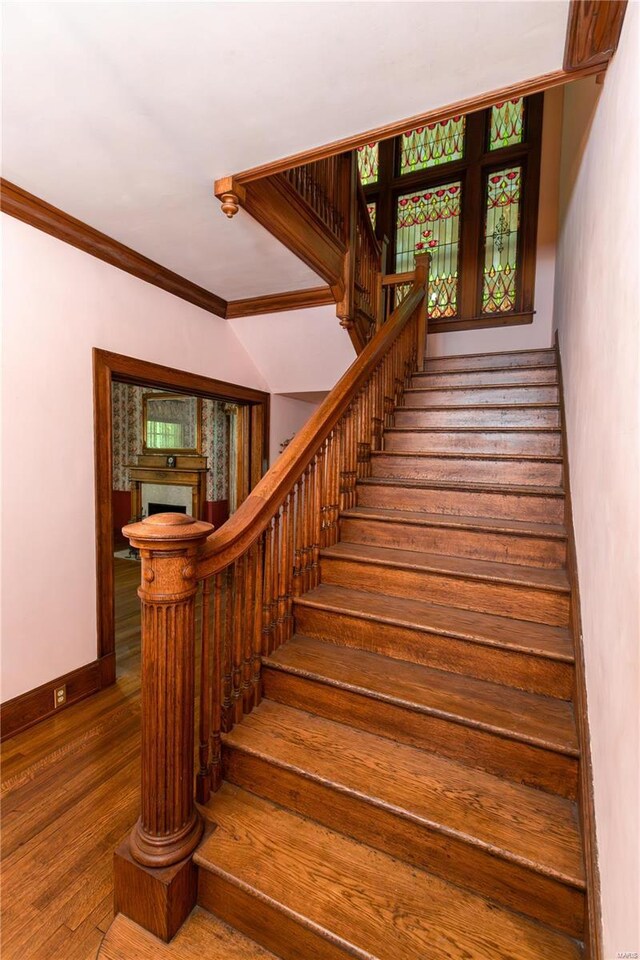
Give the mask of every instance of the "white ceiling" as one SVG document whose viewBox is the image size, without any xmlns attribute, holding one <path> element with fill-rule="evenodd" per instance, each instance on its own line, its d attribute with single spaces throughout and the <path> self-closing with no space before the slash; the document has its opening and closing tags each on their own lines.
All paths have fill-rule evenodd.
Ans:
<svg viewBox="0 0 640 960">
<path fill-rule="evenodd" d="M 26 2 L 3 3 L 3 176 L 35 194 L 224 298 L 231 299 L 318 285 L 318 278 L 243 212 L 228 222 L 211 193 L 215 178 L 562 67 L 568 0 L 373 2 Z"/>
</svg>

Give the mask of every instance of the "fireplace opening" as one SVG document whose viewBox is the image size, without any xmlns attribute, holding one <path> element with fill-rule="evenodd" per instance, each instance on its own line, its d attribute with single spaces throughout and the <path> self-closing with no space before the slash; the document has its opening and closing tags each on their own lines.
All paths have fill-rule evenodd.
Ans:
<svg viewBox="0 0 640 960">
<path fill-rule="evenodd" d="M 148 502 L 148 516 L 161 513 L 187 513 L 186 506 L 182 505 L 157 503 Z"/>
</svg>

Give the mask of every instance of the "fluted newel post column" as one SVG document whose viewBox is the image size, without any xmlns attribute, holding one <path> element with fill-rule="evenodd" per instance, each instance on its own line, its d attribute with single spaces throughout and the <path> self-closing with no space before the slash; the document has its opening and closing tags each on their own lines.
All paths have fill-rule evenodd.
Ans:
<svg viewBox="0 0 640 960">
<path fill-rule="evenodd" d="M 420 254 L 415 257 L 415 280 L 425 287 L 425 296 L 419 307 L 418 321 L 417 342 L 418 355 L 417 358 L 417 367 L 418 371 L 423 371 L 425 367 L 427 344 L 428 320 L 428 286 L 431 255 L 428 253 L 424 254 Z"/>
<path fill-rule="evenodd" d="M 130 854 L 137 862 L 148 867 L 167 867 L 187 857 L 196 848 L 204 826 L 194 803 L 194 675 L 196 568 L 198 550 L 213 529 L 212 525 L 182 514 L 156 514 L 122 530 L 141 555 L 142 579 L 138 594 L 142 602 L 141 709 L 141 815 L 130 836 Z"/>
</svg>

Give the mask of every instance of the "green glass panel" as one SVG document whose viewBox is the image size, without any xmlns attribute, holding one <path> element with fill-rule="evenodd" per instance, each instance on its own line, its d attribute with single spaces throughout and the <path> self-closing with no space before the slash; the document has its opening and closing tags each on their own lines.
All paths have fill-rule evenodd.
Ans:
<svg viewBox="0 0 640 960">
<path fill-rule="evenodd" d="M 500 313 L 516 310 L 516 282 L 518 270 L 518 237 L 520 222 L 522 174 L 521 167 L 515 166 L 490 174 L 487 181 L 485 232 L 485 254 L 483 272 L 482 311 L 486 313 Z"/>
<path fill-rule="evenodd" d="M 397 203 L 395 272 L 406 272 L 414 269 L 415 255 L 427 251 L 432 255 L 429 280 L 429 294 L 428 315 L 433 318 L 445 318 L 457 315 L 459 240 L 461 200 L 461 181 L 445 184 L 426 190 L 399 196 Z"/>
<path fill-rule="evenodd" d="M 368 184 L 377 182 L 378 178 L 378 143 L 374 142 L 357 148 L 358 168 L 361 182 L 363 186 Z"/>
<path fill-rule="evenodd" d="M 490 150 L 499 149 L 522 142 L 524 127 L 524 98 L 517 98 L 499 103 L 492 107 L 491 114 L 489 145 Z"/>
<path fill-rule="evenodd" d="M 374 231 L 376 226 L 376 215 L 377 205 L 375 201 L 367 203 L 367 208 L 371 221 Z"/>
<path fill-rule="evenodd" d="M 463 158 L 464 151 L 465 116 L 457 116 L 448 120 L 417 128 L 402 135 L 401 142 L 400 171 L 401 175 L 432 167 Z"/>
</svg>

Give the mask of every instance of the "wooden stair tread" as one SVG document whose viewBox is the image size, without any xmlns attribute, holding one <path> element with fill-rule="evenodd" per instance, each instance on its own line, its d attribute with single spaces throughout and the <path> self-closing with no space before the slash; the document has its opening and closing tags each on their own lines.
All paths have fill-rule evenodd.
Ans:
<svg viewBox="0 0 640 960">
<path fill-rule="evenodd" d="M 489 382 L 478 382 L 471 384 L 454 384 L 440 385 L 436 384 L 414 385 L 417 380 L 442 375 L 442 371 L 431 373 L 417 374 L 412 377 L 411 386 L 405 389 L 405 393 L 413 391 L 468 390 L 524 388 L 551 387 L 558 387 L 557 382 L 537 381 Z M 483 369 L 477 373 L 484 373 L 489 371 Z M 451 376 L 453 372 L 449 371 L 446 375 Z M 518 371 L 524 368 L 518 367 Z"/>
<path fill-rule="evenodd" d="M 419 406 L 408 404 L 403 404 L 396 408 L 396 412 L 399 410 L 431 411 L 436 410 L 465 410 L 478 409 L 482 410 L 501 409 L 516 409 L 559 408 L 559 403 L 556 401 L 537 401 L 535 402 L 492 403 L 480 404 L 475 403 L 461 404 L 444 404 L 442 403 Z M 405 395 L 412 393 L 412 388 L 407 388 Z M 416 392 L 424 392 L 421 390 L 416 390 Z"/>
<path fill-rule="evenodd" d="M 298 604 L 423 631 L 432 632 L 572 663 L 574 659 L 572 642 L 567 628 L 552 626 L 435 604 L 425 601 L 370 593 L 330 584 L 321 584 L 295 600 Z"/>
<path fill-rule="evenodd" d="M 499 434 L 506 433 L 548 433 L 561 434 L 561 428 L 550 426 L 530 426 L 524 425 L 512 426 L 467 426 L 463 425 L 445 426 L 409 426 L 395 425 L 391 427 L 385 427 L 384 435 L 396 433 L 404 434 L 441 433 L 462 433 L 466 434 L 473 433 L 495 433 Z M 427 408 L 412 408 L 421 410 Z"/>
<path fill-rule="evenodd" d="M 413 375 L 415 377 L 428 377 L 444 375 L 451 375 L 451 373 L 466 372 L 483 372 L 513 370 L 550 369 L 556 369 L 556 363 L 552 361 L 518 365 L 517 367 L 497 364 L 493 366 L 483 367 L 478 370 L 477 368 L 471 368 L 453 371 L 449 370 L 429 370 L 421 371 Z M 429 360 L 464 359 L 461 357 L 434 357 L 425 359 Z"/>
<path fill-rule="evenodd" d="M 580 838 L 574 805 L 570 801 L 538 789 L 514 783 L 456 761 L 272 701 L 265 701 L 223 738 L 225 743 L 332 785 L 339 790 L 358 795 L 416 822 L 427 824 L 448 835 L 455 835 L 498 856 L 584 890 L 584 874 Z"/>
<path fill-rule="evenodd" d="M 225 784 L 204 810 L 217 827 L 194 857 L 202 871 L 207 871 L 243 887 L 306 927 L 324 936 L 349 956 L 370 960 L 486 960 L 514 960 L 514 944 L 518 944 L 518 960 L 580 960 L 579 944 L 519 915 L 500 908 L 486 900 L 400 862 L 380 852 L 239 789 Z"/>
<path fill-rule="evenodd" d="M 495 683 L 435 669 L 407 661 L 391 660 L 386 656 L 352 647 L 339 647 L 322 640 L 296 635 L 264 661 L 265 666 L 335 685 L 389 702 L 398 703 L 417 711 L 432 713 L 448 719 L 572 756 L 578 756 L 578 744 L 571 704 L 557 699 L 529 693 Z"/>
<path fill-rule="evenodd" d="M 531 587 L 568 593 L 570 589 L 566 572 L 560 569 L 533 567 L 460 557 L 426 553 L 375 545 L 338 542 L 334 546 L 321 550 L 321 557 L 343 560 L 352 560 L 365 563 L 415 570 L 423 570 L 455 576 Z"/>
<path fill-rule="evenodd" d="M 398 486 L 452 490 L 461 490 L 474 492 L 541 496 L 564 497 L 564 491 L 561 487 L 547 486 L 522 486 L 496 483 L 460 481 L 446 481 L 434 479 L 425 479 L 394 477 L 370 477 L 359 479 L 357 484 Z"/>
<path fill-rule="evenodd" d="M 390 508 L 358 506 L 341 512 L 340 516 L 352 519 L 374 520 L 392 523 L 409 523 L 421 526 L 435 526 L 483 530 L 490 532 L 511 533 L 565 540 L 567 535 L 565 528 L 559 524 L 549 524 L 532 521 L 520 521 L 468 516 L 439 514 Z"/>
<path fill-rule="evenodd" d="M 98 954 L 98 960 L 277 960 L 275 955 L 203 909 L 196 907 L 170 943 L 165 943 L 124 915 L 118 913 L 106 934 Z"/>
<path fill-rule="evenodd" d="M 531 354 L 543 354 L 548 355 L 550 365 L 555 363 L 555 351 L 553 347 L 545 348 L 539 348 L 527 348 L 519 350 L 499 351 L 492 351 L 468 354 L 456 354 L 432 356 L 425 356 L 425 361 L 439 361 L 472 359 L 489 357 L 497 359 L 504 358 L 522 357 Z"/>
<path fill-rule="evenodd" d="M 405 450 L 401 451 L 383 450 L 371 451 L 371 457 L 411 458 L 416 459 L 423 458 L 449 460 L 480 461 L 535 461 L 559 463 L 563 462 L 563 456 L 543 454 L 527 454 L 513 453 L 503 454 L 490 452 L 486 453 L 455 451 L 437 451 Z"/>
</svg>

